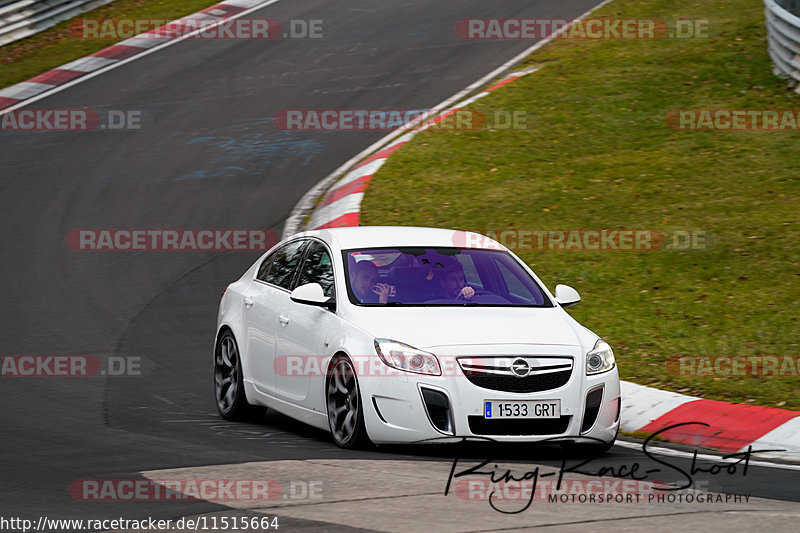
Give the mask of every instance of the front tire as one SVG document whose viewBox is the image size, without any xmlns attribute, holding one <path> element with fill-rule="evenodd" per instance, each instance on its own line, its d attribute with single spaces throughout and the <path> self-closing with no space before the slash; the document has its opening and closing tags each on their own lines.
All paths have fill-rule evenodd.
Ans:
<svg viewBox="0 0 800 533">
<path fill-rule="evenodd" d="M 619 427 L 618 427 L 613 438 L 608 442 L 604 443 L 601 447 L 600 445 L 600 450 L 601 454 L 604 454 L 612 449 L 615 444 L 618 436 L 619 434 Z"/>
<path fill-rule="evenodd" d="M 214 368 L 214 384 L 215 398 L 218 411 L 221 417 L 226 420 L 242 420 L 264 413 L 264 409 L 255 407 L 248 403 L 245 395 L 243 375 L 240 353 L 233 333 L 228 329 L 220 334 L 215 347 Z"/>
<path fill-rule="evenodd" d="M 346 356 L 338 355 L 332 360 L 326 381 L 326 400 L 329 425 L 334 441 L 339 447 L 347 449 L 356 449 L 366 446 L 369 441 L 366 431 L 363 416 L 363 406 L 361 401 L 357 378 L 351 362 Z"/>
<path fill-rule="evenodd" d="M 619 432 L 619 427 L 617 430 L 613 438 L 607 442 L 600 442 L 598 441 L 589 443 L 577 441 L 577 442 L 564 443 L 562 447 L 567 454 L 582 457 L 598 457 L 607 453 L 615 445 Z"/>
</svg>

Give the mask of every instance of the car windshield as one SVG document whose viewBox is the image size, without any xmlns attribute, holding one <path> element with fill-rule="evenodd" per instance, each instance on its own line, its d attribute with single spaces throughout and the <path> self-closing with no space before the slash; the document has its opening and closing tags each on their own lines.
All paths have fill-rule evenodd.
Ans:
<svg viewBox="0 0 800 533">
<path fill-rule="evenodd" d="M 443 247 L 401 247 L 390 248 L 347 250 L 343 251 L 346 268 L 347 291 L 351 302 L 357 305 L 391 306 L 396 305 L 423 306 L 495 306 L 554 307 L 537 283 L 508 251 L 484 250 Z"/>
</svg>

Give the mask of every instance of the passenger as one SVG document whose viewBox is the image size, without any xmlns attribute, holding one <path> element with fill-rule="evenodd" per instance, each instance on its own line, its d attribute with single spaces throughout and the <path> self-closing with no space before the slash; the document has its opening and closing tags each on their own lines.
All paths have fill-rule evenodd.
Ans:
<svg viewBox="0 0 800 533">
<path fill-rule="evenodd" d="M 351 274 L 351 284 L 353 291 L 358 299 L 363 303 L 387 303 L 390 292 L 390 285 L 383 283 L 377 283 L 378 271 L 378 267 L 371 261 L 364 260 L 356 263 Z"/>
</svg>

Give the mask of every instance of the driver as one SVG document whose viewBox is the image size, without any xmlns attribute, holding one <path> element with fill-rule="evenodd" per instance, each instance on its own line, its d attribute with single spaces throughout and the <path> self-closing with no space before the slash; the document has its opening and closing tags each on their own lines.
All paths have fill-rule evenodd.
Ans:
<svg viewBox="0 0 800 533">
<path fill-rule="evenodd" d="M 466 283 L 465 275 L 461 264 L 456 260 L 452 258 L 452 263 L 442 272 L 436 272 L 440 287 L 445 298 L 460 300 L 458 299 L 470 300 L 475 294 L 475 290 Z"/>
</svg>

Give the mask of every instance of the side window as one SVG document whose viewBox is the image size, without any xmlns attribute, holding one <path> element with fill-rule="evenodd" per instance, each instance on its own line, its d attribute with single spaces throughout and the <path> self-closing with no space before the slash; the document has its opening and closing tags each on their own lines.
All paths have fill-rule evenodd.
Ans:
<svg viewBox="0 0 800 533">
<path fill-rule="evenodd" d="M 295 270 L 302 255 L 302 251 L 307 241 L 293 241 L 285 245 L 273 254 L 274 258 L 263 281 L 273 284 L 288 290 L 291 288 L 291 284 Z"/>
<path fill-rule="evenodd" d="M 262 281 L 267 281 L 267 275 L 270 267 L 277 253 L 274 252 L 264 259 L 264 260 L 260 266 L 258 271 L 257 278 Z"/>
<path fill-rule="evenodd" d="M 334 273 L 331 258 L 324 245 L 316 241 L 312 241 L 309 247 L 300 275 L 298 286 L 308 283 L 319 283 L 322 287 L 326 297 L 332 297 L 334 285 Z"/>
</svg>

